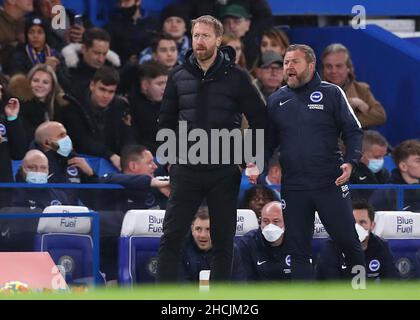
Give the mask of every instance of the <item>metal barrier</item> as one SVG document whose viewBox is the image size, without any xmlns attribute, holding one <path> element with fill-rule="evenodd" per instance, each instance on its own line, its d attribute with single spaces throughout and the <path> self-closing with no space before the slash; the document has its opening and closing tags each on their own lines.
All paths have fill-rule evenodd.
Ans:
<svg viewBox="0 0 420 320">
<path fill-rule="evenodd" d="M 361 189 L 392 189 L 396 190 L 396 210 L 403 210 L 404 204 L 404 191 L 407 190 L 420 189 L 420 185 L 418 184 L 410 184 L 412 185 L 404 184 L 349 184 L 349 188 L 354 190 Z M 272 189 L 281 190 L 281 185 L 274 185 L 268 186 L 269 185 L 266 186 Z"/>
</svg>

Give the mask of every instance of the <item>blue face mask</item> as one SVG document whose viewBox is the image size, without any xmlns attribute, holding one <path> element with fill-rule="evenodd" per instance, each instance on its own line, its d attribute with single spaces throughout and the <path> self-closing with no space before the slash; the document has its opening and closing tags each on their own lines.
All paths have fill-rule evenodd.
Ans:
<svg viewBox="0 0 420 320">
<path fill-rule="evenodd" d="M 67 136 L 57 141 L 57 143 L 59 147 L 57 151 L 57 153 L 65 157 L 67 157 L 71 152 L 73 148 L 72 142 L 69 136 L 67 134 Z"/>
<path fill-rule="evenodd" d="M 382 170 L 384 164 L 384 160 L 383 158 L 381 159 L 369 159 L 368 168 L 374 173 L 376 173 Z"/>
<path fill-rule="evenodd" d="M 28 171 L 26 174 L 26 182 L 28 183 L 43 184 L 48 183 L 48 173 L 42 172 L 38 172 Z"/>
</svg>

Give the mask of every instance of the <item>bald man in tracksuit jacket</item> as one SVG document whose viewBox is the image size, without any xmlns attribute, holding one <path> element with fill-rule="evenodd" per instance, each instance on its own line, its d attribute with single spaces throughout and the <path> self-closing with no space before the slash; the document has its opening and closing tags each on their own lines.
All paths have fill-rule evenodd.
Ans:
<svg viewBox="0 0 420 320">
<path fill-rule="evenodd" d="M 286 240 L 290 246 L 292 279 L 308 280 L 313 278 L 313 269 L 311 263 L 311 243 L 314 226 L 314 214 L 316 210 L 326 230 L 345 254 L 349 273 L 355 265 L 365 265 L 364 255 L 356 232 L 349 189 L 346 182 L 361 156 L 362 132 L 360 125 L 349 104 L 344 93 L 338 86 L 322 81 L 315 71 L 316 57 L 311 47 L 303 45 L 292 45 L 287 49 L 284 62 L 284 72 L 287 85 L 282 87 L 268 99 L 268 123 L 266 137 L 266 157 L 271 156 L 275 148 L 279 147 L 279 158 L 282 169 L 282 195 L 285 202 L 284 214 L 287 231 Z M 338 147 L 338 137 L 343 139 L 346 149 L 346 155 L 342 155 Z"/>
</svg>

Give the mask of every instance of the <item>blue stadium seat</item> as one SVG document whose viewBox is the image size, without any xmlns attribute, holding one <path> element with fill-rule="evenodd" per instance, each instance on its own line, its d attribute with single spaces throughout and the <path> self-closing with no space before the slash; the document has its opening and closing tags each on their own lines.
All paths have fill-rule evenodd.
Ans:
<svg viewBox="0 0 420 320">
<path fill-rule="evenodd" d="M 35 246 L 34 251 L 49 252 L 53 260 L 57 265 L 61 265 L 65 273 L 65 278 L 67 283 L 87 283 L 93 280 L 92 275 L 93 241 L 90 235 L 91 225 L 90 217 L 69 217 L 57 218 L 39 218 L 37 234 L 35 236 Z M 43 214 L 54 213 L 82 213 L 89 212 L 89 208 L 78 206 L 49 206 L 44 209 Z"/>
<path fill-rule="evenodd" d="M 317 261 L 318 257 L 319 254 L 324 244 L 329 237 L 329 236 L 324 227 L 318 215 L 318 213 L 315 213 L 314 226 L 314 232 L 312 242 L 312 264 L 315 265 Z"/>
<path fill-rule="evenodd" d="M 121 236 L 119 242 L 119 268 L 118 277 L 120 285 L 132 285 L 136 283 L 147 283 L 154 282 L 156 277 L 157 253 L 159 246 L 162 233 L 162 226 L 165 210 L 129 210 L 125 215 L 121 231 Z M 236 237 L 240 237 L 247 232 L 258 227 L 258 222 L 254 212 L 251 210 L 239 209 L 237 213 L 237 222 Z"/>
<path fill-rule="evenodd" d="M 241 237 L 242 236 L 248 232 L 252 230 L 256 229 L 259 227 L 258 220 L 256 215 L 253 210 L 247 209 L 238 209 L 237 212 L 237 222 L 235 238 Z"/>
<path fill-rule="evenodd" d="M 375 216 L 375 221 L 376 225 L 374 231 L 375 234 L 387 240 L 393 254 L 396 267 L 402 279 L 407 279 L 420 278 L 420 213 L 401 211 L 378 211 Z"/>
<path fill-rule="evenodd" d="M 156 277 L 157 253 L 162 233 L 162 227 L 165 210 L 128 210 L 124 218 L 121 230 L 121 236 L 119 240 L 119 265 L 118 276 L 119 284 L 124 285 L 132 285 L 136 283 L 146 283 L 154 282 Z"/>
</svg>

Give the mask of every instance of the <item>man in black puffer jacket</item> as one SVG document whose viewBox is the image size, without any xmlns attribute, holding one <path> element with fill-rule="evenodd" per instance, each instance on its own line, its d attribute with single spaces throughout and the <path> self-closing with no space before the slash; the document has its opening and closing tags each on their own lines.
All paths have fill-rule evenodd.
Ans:
<svg viewBox="0 0 420 320">
<path fill-rule="evenodd" d="M 193 129 L 205 130 L 208 138 L 211 129 L 239 129 L 241 125 L 241 117 L 244 112 L 252 129 L 264 128 L 266 118 L 264 106 L 248 75 L 234 64 L 235 58 L 234 51 L 229 48 L 218 49 L 224 29 L 219 20 L 211 16 L 203 16 L 192 21 L 193 51 L 188 53 L 184 64 L 174 69 L 170 74 L 163 98 L 159 120 L 159 129 L 169 129 L 176 132 L 186 123 L 188 133 Z M 231 157 L 227 164 L 214 161 L 201 161 L 201 151 L 198 165 L 191 159 L 191 154 L 196 155 L 190 148 L 189 160 L 185 160 L 188 150 L 179 151 L 176 164 L 172 165 L 170 169 L 171 195 L 168 203 L 163 227 L 164 232 L 159 249 L 157 279 L 161 282 L 177 281 L 180 253 L 183 241 L 188 231 L 192 218 L 205 197 L 206 198 L 211 220 L 211 236 L 214 252 L 211 264 L 211 280 L 221 281 L 231 279 L 233 243 L 236 225 L 236 206 L 241 176 L 240 170 L 232 158 L 233 148 L 229 148 Z M 179 144 L 186 143 L 187 138 L 179 134 Z M 160 153 L 162 145 L 157 152 L 159 158 Z M 211 145 L 210 138 L 207 145 Z M 220 142 L 216 145 L 220 148 Z"/>
</svg>

